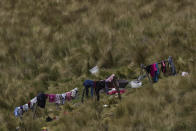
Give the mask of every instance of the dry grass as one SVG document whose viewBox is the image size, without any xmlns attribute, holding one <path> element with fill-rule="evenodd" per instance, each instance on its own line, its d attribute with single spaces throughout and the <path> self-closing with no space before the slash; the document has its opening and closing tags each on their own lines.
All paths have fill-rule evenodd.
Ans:
<svg viewBox="0 0 196 131">
<path fill-rule="evenodd" d="M 43 0 L 0 0 L 0 7 L 0 91 L 0 124 L 0 131 L 14 130 L 18 125 L 23 130 L 33 131 L 38 130 L 43 126 L 47 126 L 52 130 L 111 130 L 116 131 L 137 130 L 196 130 L 195 124 L 196 118 L 195 84 L 196 38 L 195 40 L 196 30 L 196 2 L 193 0 L 108 0 L 87 0 L 83 1 L 77 0 L 51 0 L 47 1 Z M 83 79 L 103 79 L 112 73 L 116 73 L 119 77 L 127 79 L 134 79 L 139 73 L 139 65 L 142 63 L 150 64 L 159 60 L 167 58 L 169 56 L 173 56 L 178 72 L 185 71 L 190 72 L 190 77 L 186 78 L 182 78 L 179 76 L 166 78 L 165 76 L 155 85 L 145 84 L 143 88 L 134 90 L 130 89 L 121 102 L 113 98 L 104 97 L 100 103 L 95 103 L 92 101 L 87 101 L 84 105 L 76 106 L 77 100 L 61 107 L 61 111 L 56 111 L 55 106 L 49 104 L 45 110 L 39 110 L 39 116 L 34 122 L 32 119 L 32 112 L 26 113 L 22 121 L 20 121 L 14 117 L 13 112 L 14 108 L 25 103 L 39 92 L 44 91 L 48 93 L 60 93 L 76 87 L 81 88 Z M 87 71 L 96 64 L 103 69 L 98 76 L 91 76 Z M 61 118 L 51 123 L 45 123 L 45 117 L 48 115 L 56 115 Z M 102 108 L 104 103 L 110 104 L 110 108 Z M 68 115 L 64 115 L 63 111 L 69 111 Z"/>
</svg>

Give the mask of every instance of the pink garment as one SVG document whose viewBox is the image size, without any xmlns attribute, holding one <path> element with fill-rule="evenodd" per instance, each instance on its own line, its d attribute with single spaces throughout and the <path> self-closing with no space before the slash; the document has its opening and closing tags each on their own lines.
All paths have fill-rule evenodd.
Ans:
<svg viewBox="0 0 196 131">
<path fill-rule="evenodd" d="M 162 61 L 162 72 L 165 73 L 166 71 L 166 66 L 164 61 Z"/>
<path fill-rule="evenodd" d="M 71 92 L 67 92 L 66 95 L 66 100 L 70 101 L 72 99 L 71 96 L 72 93 Z"/>
<path fill-rule="evenodd" d="M 117 93 L 119 92 L 115 89 L 116 90 L 112 90 L 107 93 L 110 95 L 112 95 Z M 120 94 L 126 93 L 125 92 L 125 90 L 123 88 L 121 91 L 120 89 Z"/>
<path fill-rule="evenodd" d="M 55 101 L 56 95 L 54 94 L 50 94 L 48 95 L 49 99 L 49 102 L 54 103 Z"/>
<path fill-rule="evenodd" d="M 156 63 L 155 63 L 151 65 L 151 68 L 150 73 L 152 78 L 154 78 L 155 74 L 156 70 L 157 72 Z"/>
<path fill-rule="evenodd" d="M 113 74 L 104 81 L 109 82 L 111 82 L 113 79 L 115 75 L 116 74 Z"/>
</svg>

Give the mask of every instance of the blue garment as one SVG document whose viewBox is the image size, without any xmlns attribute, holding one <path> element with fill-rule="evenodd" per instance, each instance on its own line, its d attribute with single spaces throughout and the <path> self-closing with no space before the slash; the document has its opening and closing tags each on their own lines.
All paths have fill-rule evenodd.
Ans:
<svg viewBox="0 0 196 131">
<path fill-rule="evenodd" d="M 93 96 L 94 92 L 94 81 L 90 80 L 85 80 L 83 84 L 84 87 L 85 85 L 86 91 L 86 96 L 88 96 L 89 88 L 91 88 L 91 96 Z"/>
<path fill-rule="evenodd" d="M 158 81 L 158 77 L 160 73 L 159 71 L 158 64 L 156 62 L 156 67 L 157 71 L 155 71 L 155 75 L 154 76 L 153 81 L 156 82 Z"/>
<path fill-rule="evenodd" d="M 16 117 L 18 117 L 19 116 L 18 111 L 19 108 L 17 106 L 14 111 L 15 118 Z"/>
<path fill-rule="evenodd" d="M 23 115 L 23 111 L 20 107 L 16 107 L 14 111 L 14 115 L 17 117 L 21 117 Z"/>
<path fill-rule="evenodd" d="M 171 56 L 169 56 L 168 61 L 168 62 L 170 66 L 170 68 L 172 75 L 176 75 L 176 71 L 175 66 L 173 62 L 173 60 Z"/>
<path fill-rule="evenodd" d="M 159 68 L 157 62 L 156 64 L 157 72 L 158 76 L 160 73 Z"/>
</svg>

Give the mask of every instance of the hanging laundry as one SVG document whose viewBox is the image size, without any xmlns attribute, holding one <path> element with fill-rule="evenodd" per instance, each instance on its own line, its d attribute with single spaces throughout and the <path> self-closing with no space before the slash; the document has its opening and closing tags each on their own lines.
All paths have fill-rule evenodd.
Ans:
<svg viewBox="0 0 196 131">
<path fill-rule="evenodd" d="M 166 73 L 166 66 L 165 61 L 161 61 L 161 71 L 164 73 Z"/>
<path fill-rule="evenodd" d="M 159 70 L 157 62 L 155 65 L 156 65 L 156 69 L 154 73 L 155 73 L 153 78 L 153 82 L 157 82 L 158 80 L 159 74 Z"/>
<path fill-rule="evenodd" d="M 108 82 L 112 82 L 113 78 L 114 80 L 115 74 L 113 74 L 104 81 Z"/>
<path fill-rule="evenodd" d="M 50 103 L 54 103 L 55 102 L 56 94 L 48 94 L 49 101 Z"/>
<path fill-rule="evenodd" d="M 71 96 L 71 92 L 67 92 L 66 95 L 66 100 L 70 101 L 72 99 Z"/>
<path fill-rule="evenodd" d="M 66 93 L 63 93 L 62 96 L 62 104 L 64 104 L 66 99 Z"/>
<path fill-rule="evenodd" d="M 83 84 L 84 87 L 85 85 L 86 91 L 86 95 L 88 98 L 89 88 L 91 88 L 91 96 L 93 96 L 94 92 L 94 87 L 93 89 L 94 85 L 94 81 L 90 80 L 85 80 Z"/>
<path fill-rule="evenodd" d="M 39 93 L 37 97 L 37 103 L 39 107 L 44 108 L 45 108 L 46 101 L 47 97 L 44 93 Z"/>
<path fill-rule="evenodd" d="M 159 71 L 158 65 L 159 64 L 155 63 L 151 65 L 150 72 L 153 82 L 157 82 L 158 81 Z"/>
<path fill-rule="evenodd" d="M 78 88 L 73 88 L 75 89 L 71 90 L 71 97 L 74 98 L 76 97 L 78 90 Z"/>
<path fill-rule="evenodd" d="M 55 101 L 56 104 L 61 104 L 62 102 L 61 103 L 62 99 L 62 95 L 60 94 L 56 94 Z"/>
<path fill-rule="evenodd" d="M 27 112 L 29 108 L 28 105 L 29 104 L 25 104 L 24 106 L 23 104 L 23 109 L 26 113 Z"/>
<path fill-rule="evenodd" d="M 44 108 L 45 108 L 46 100 L 48 96 L 49 98 L 49 102 L 53 102 L 57 104 L 64 104 L 64 103 L 66 99 L 69 100 L 73 99 L 77 96 L 78 90 L 78 88 L 74 88 L 74 89 L 69 92 L 68 92 L 61 94 L 49 94 L 39 93 L 38 95 L 28 102 L 28 104 L 25 104 L 19 107 L 16 107 L 14 110 L 14 114 L 16 117 L 20 117 L 22 116 L 24 112 L 28 111 L 29 109 L 33 109 L 35 104 L 37 104 L 39 107 Z"/>
<path fill-rule="evenodd" d="M 147 73 L 150 73 L 151 71 L 151 66 L 153 65 L 148 65 L 150 66 L 146 66 L 145 69 Z"/>
<path fill-rule="evenodd" d="M 171 56 L 169 56 L 168 61 L 170 68 L 170 70 L 172 75 L 176 75 L 176 71 L 175 66 L 173 62 L 173 60 Z"/>
<path fill-rule="evenodd" d="M 17 117 L 21 117 L 23 114 L 23 112 L 21 108 L 20 107 L 16 107 L 14 111 L 14 115 Z"/>
<path fill-rule="evenodd" d="M 151 65 L 150 72 L 152 78 L 154 78 L 155 74 L 156 70 L 157 72 L 156 63 L 155 63 Z"/>
<path fill-rule="evenodd" d="M 32 109 L 35 103 L 36 105 L 37 101 L 37 97 L 35 97 L 31 100 L 30 101 L 30 107 L 28 107 Z"/>
</svg>

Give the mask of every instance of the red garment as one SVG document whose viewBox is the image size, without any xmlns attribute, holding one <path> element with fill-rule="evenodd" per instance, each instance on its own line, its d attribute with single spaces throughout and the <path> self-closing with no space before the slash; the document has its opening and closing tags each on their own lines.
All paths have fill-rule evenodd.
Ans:
<svg viewBox="0 0 196 131">
<path fill-rule="evenodd" d="M 49 102 L 54 103 L 55 101 L 56 95 L 54 94 L 50 94 L 48 95 L 49 99 Z"/>
<path fill-rule="evenodd" d="M 161 69 L 163 73 L 166 73 L 166 66 L 164 61 L 162 61 L 161 64 Z"/>
<path fill-rule="evenodd" d="M 117 93 L 119 92 L 115 89 L 116 90 L 112 90 L 107 93 L 110 95 L 112 95 Z M 125 90 L 123 88 L 121 91 L 120 89 L 120 94 L 126 93 L 125 92 Z"/>
<path fill-rule="evenodd" d="M 156 70 L 157 72 L 156 63 L 155 63 L 151 65 L 150 73 L 152 78 L 154 78 L 155 74 Z"/>
<path fill-rule="evenodd" d="M 70 101 L 72 99 L 71 96 L 71 92 L 67 92 L 66 95 L 66 100 Z"/>
</svg>

